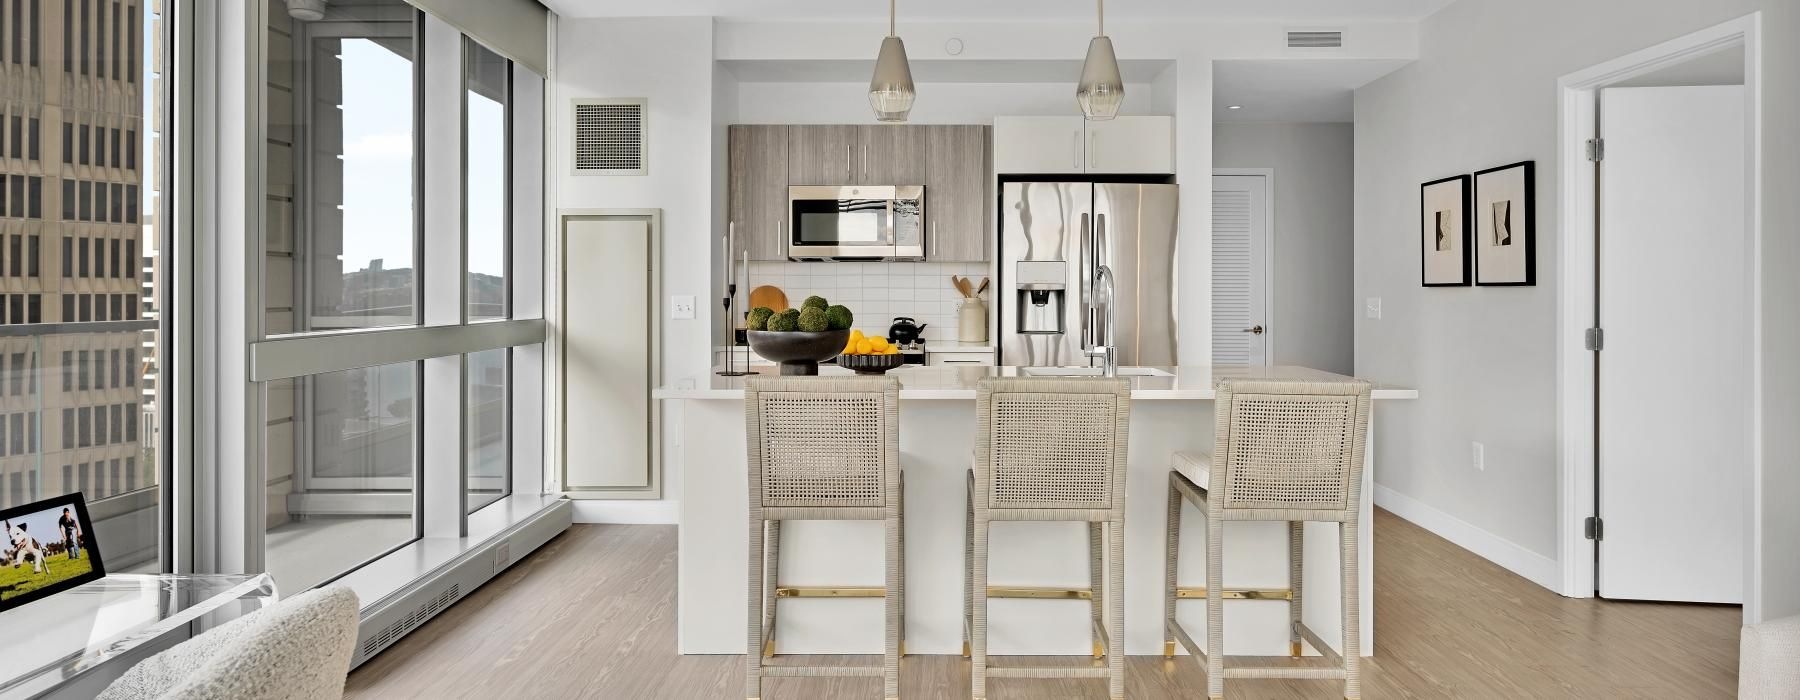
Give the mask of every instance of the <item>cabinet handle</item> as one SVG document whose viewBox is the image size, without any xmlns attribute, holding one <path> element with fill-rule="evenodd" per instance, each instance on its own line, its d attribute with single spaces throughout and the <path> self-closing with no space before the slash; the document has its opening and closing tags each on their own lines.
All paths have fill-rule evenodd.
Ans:
<svg viewBox="0 0 1800 700">
<path fill-rule="evenodd" d="M 1078 171 L 1082 169 L 1082 134 L 1080 131 L 1072 132 L 1073 160 L 1073 168 Z"/>
<path fill-rule="evenodd" d="M 935 219 L 930 221 L 928 231 L 926 243 L 925 258 L 931 261 L 933 252 L 936 248 L 936 244 L 935 237 L 938 229 Z"/>
<path fill-rule="evenodd" d="M 1099 142 L 1100 133 L 1096 132 L 1089 133 L 1089 145 L 1088 162 L 1091 167 L 1095 168 L 1099 168 L 1099 157 L 1100 153 Z"/>
<path fill-rule="evenodd" d="M 868 156 L 868 145 L 862 145 L 862 169 L 863 175 L 866 179 L 869 173 Z"/>
</svg>

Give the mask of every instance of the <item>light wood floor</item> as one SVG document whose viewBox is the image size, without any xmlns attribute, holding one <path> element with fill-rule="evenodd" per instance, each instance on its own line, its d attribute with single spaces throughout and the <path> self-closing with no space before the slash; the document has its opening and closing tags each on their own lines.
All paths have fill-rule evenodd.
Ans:
<svg viewBox="0 0 1800 700">
<path fill-rule="evenodd" d="M 1617 602 L 1559 597 L 1384 511 L 1377 511 L 1375 571 L 1378 654 L 1364 666 L 1366 698 L 1729 698 L 1735 693 L 1738 607 Z M 742 697 L 742 659 L 729 656 L 683 656 L 675 653 L 675 529 L 671 526 L 577 525 L 350 675 L 348 698 L 666 698 L 688 700 Z M 1170 664 L 1157 656 L 1131 658 L 1126 692 L 1130 698 L 1204 698 L 1205 672 L 1189 657 Z M 967 698 L 967 666 L 959 656 L 908 656 L 903 662 L 902 692 L 909 698 Z M 879 698 L 879 679 L 774 679 L 764 683 L 768 699 Z M 1104 681 L 990 680 L 992 699 L 1105 698 Z M 1341 684 L 1321 681 L 1233 681 L 1227 687 L 1232 698 L 1341 698 Z M 1043 663 L 1086 663 L 1085 659 L 1051 658 Z"/>
</svg>

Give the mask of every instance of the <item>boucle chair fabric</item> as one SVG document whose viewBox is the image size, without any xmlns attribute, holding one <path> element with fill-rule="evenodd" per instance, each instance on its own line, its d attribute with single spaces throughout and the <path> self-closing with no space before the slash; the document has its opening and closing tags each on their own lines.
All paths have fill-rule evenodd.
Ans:
<svg viewBox="0 0 1800 700">
<path fill-rule="evenodd" d="M 357 595 L 344 586 L 311 590 L 227 623 L 181 643 L 134 666 L 98 696 L 98 700 L 332 700 L 341 698 L 358 632 L 359 606 Z"/>
<path fill-rule="evenodd" d="M 1800 700 L 1800 615 L 1742 627 L 1741 635 L 1739 683 L 1739 697 L 1743 700 Z"/>
<path fill-rule="evenodd" d="M 989 677 L 1040 678 L 1107 678 L 1109 698 L 1124 698 L 1124 510 L 1131 404 L 1129 383 L 1123 379 L 991 378 L 980 381 L 977 392 L 977 448 L 969 479 L 965 548 L 965 639 L 971 660 L 971 695 L 978 700 L 986 697 Z M 996 520 L 1087 522 L 1090 576 L 1090 614 L 1097 657 L 1105 657 L 1105 667 L 1076 668 L 1003 666 L 990 668 L 988 656 L 988 576 L 991 523 Z"/>
<path fill-rule="evenodd" d="M 748 556 L 746 640 L 746 698 L 761 698 L 762 679 L 773 676 L 843 677 L 848 676 L 881 676 L 885 698 L 899 697 L 899 663 L 904 637 L 903 483 L 898 448 L 898 379 L 879 377 L 752 377 L 746 382 L 745 405 L 748 470 Z M 763 655 L 773 656 L 779 577 L 781 526 L 783 520 L 882 520 L 885 538 L 885 621 L 883 662 L 878 666 L 766 664 Z"/>
<path fill-rule="evenodd" d="M 1207 665 L 1209 698 L 1223 698 L 1225 678 L 1343 678 L 1346 698 L 1360 698 L 1360 644 L 1358 544 L 1362 480 L 1372 387 L 1365 381 L 1230 379 L 1220 380 L 1215 401 L 1215 448 L 1212 455 L 1178 452 L 1172 458 L 1167 505 L 1164 607 L 1164 653 L 1171 658 L 1178 643 Z M 1335 668 L 1232 665 L 1228 670 L 1223 649 L 1224 598 L 1223 539 L 1225 521 L 1287 521 L 1289 534 L 1289 603 L 1290 655 L 1297 657 L 1307 642 L 1340 667 Z M 1302 622 L 1304 527 L 1309 520 L 1338 523 L 1344 636 L 1341 658 Z M 1207 632 L 1204 647 L 1196 644 L 1176 619 L 1181 502 L 1193 502 L 1207 517 Z"/>
</svg>

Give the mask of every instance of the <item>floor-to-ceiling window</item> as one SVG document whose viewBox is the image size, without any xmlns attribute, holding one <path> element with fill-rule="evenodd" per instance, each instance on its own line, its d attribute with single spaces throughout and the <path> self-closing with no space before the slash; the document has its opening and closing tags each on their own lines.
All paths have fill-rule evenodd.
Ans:
<svg viewBox="0 0 1800 700">
<path fill-rule="evenodd" d="M 0 205 L 0 508 L 77 491 L 86 498 L 111 571 L 156 571 L 168 566 L 158 536 L 166 531 L 161 488 L 165 482 L 163 365 L 166 277 L 163 254 L 171 239 L 162 192 L 171 175 L 165 142 L 168 94 L 163 72 L 168 25 L 163 4 L 141 0 L 0 0 Z"/>
<path fill-rule="evenodd" d="M 516 253 L 541 249 L 541 216 L 517 217 L 542 211 L 541 177 L 514 178 L 516 167 L 540 168 L 542 119 L 515 119 L 515 102 L 542 104 L 544 80 L 447 23 L 400 0 L 333 1 L 320 16 L 294 11 L 282 0 L 262 0 L 261 185 L 254 200 L 263 211 L 253 308 L 260 310 L 260 329 L 251 333 L 250 377 L 257 391 L 260 461 L 251 476 L 262 484 L 260 558 L 284 591 L 293 591 L 337 579 L 421 538 L 465 536 L 474 513 L 515 493 L 515 434 L 541 440 L 542 425 L 515 418 L 513 405 L 541 403 L 541 387 L 511 381 L 520 349 L 542 346 L 541 289 L 512 289 L 519 272 L 541 281 L 541 255 Z M 514 148 L 520 142 L 535 144 L 536 154 Z"/>
</svg>

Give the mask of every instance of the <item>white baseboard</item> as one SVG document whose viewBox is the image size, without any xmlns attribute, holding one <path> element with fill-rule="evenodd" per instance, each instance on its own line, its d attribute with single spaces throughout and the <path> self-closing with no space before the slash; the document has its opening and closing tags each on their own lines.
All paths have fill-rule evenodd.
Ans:
<svg viewBox="0 0 1800 700">
<path fill-rule="evenodd" d="M 678 502 L 670 500 L 591 500 L 573 500 L 573 523 L 583 524 L 678 524 Z"/>
<path fill-rule="evenodd" d="M 1382 485 L 1375 484 L 1375 504 L 1479 556 L 1554 592 L 1560 593 L 1561 567 L 1556 560 L 1542 555 Z"/>
</svg>

